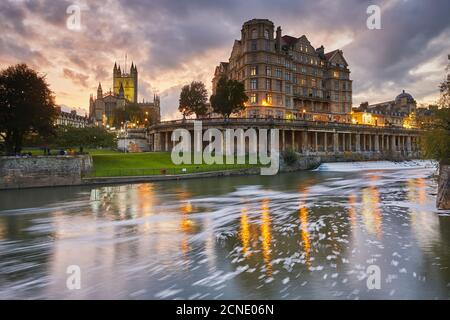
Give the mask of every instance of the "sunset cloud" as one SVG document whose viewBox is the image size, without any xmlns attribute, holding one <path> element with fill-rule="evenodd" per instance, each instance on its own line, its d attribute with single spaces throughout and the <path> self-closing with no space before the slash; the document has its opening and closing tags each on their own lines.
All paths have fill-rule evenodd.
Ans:
<svg viewBox="0 0 450 320">
<path fill-rule="evenodd" d="M 210 88 L 215 65 L 229 57 L 234 39 L 239 39 L 242 23 L 253 18 L 266 18 L 281 26 L 284 34 L 296 36 L 306 35 L 316 48 L 323 44 L 328 52 L 341 47 L 350 66 L 355 106 L 364 101 L 377 102 L 394 98 L 403 88 L 408 91 L 420 102 L 432 102 L 438 95 L 437 87 L 443 76 L 447 56 L 450 52 L 450 2 L 445 0 L 428 1 L 408 0 L 363 1 L 359 0 L 288 1 L 186 0 L 145 0 L 68 1 L 31 0 L 8 0 L 0 2 L 0 64 L 3 68 L 13 63 L 24 62 L 46 75 L 59 103 L 73 107 L 87 109 L 90 94 L 95 93 L 98 83 L 102 82 L 104 90 L 109 90 L 112 85 L 112 68 L 116 60 L 124 67 L 126 53 L 129 66 L 133 60 L 137 65 L 139 73 L 139 97 L 150 101 L 155 91 L 161 95 L 163 119 L 176 117 L 179 87 L 193 80 L 201 80 Z M 382 7 L 382 30 L 369 30 L 366 26 L 368 4 L 378 4 Z M 68 6 L 75 3 L 81 6 L 81 31 L 71 31 L 66 26 Z"/>
</svg>

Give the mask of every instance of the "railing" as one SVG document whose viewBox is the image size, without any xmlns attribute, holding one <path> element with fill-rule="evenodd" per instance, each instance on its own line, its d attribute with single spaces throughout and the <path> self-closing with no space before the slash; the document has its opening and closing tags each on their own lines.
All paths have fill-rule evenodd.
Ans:
<svg viewBox="0 0 450 320">
<path fill-rule="evenodd" d="M 361 129 L 367 129 L 381 131 L 396 131 L 400 130 L 405 131 L 421 131 L 419 129 L 389 126 L 381 127 L 377 126 L 340 122 L 318 121 L 298 119 L 265 118 L 231 118 L 227 119 L 221 118 L 209 118 L 205 119 L 185 119 L 164 121 L 149 127 L 150 129 L 168 125 L 182 125 L 191 124 L 193 125 L 194 121 L 201 121 L 208 125 L 217 124 L 225 125 L 242 124 L 246 124 L 275 125 L 291 125 L 309 127 L 317 128 L 340 129 L 344 128 Z"/>
</svg>

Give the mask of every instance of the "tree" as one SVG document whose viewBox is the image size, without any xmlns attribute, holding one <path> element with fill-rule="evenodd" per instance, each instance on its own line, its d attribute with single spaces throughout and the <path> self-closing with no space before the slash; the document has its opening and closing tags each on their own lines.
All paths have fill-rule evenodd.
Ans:
<svg viewBox="0 0 450 320">
<path fill-rule="evenodd" d="M 195 114 L 197 118 L 206 114 L 207 112 L 207 91 L 204 83 L 200 82 L 193 81 L 190 85 L 185 85 L 182 89 L 180 94 L 179 103 L 179 110 L 183 115 L 183 117 L 189 116 Z"/>
<path fill-rule="evenodd" d="M 422 149 L 423 155 L 427 158 L 437 159 L 442 164 L 450 164 L 450 73 L 446 80 L 441 83 L 440 87 L 441 96 L 439 102 L 439 108 L 434 108 L 434 114 L 429 122 L 422 125 L 422 128 L 425 130 L 422 137 Z M 448 66 L 446 70 L 450 70 Z M 450 54 L 449 59 L 450 61 Z"/>
<path fill-rule="evenodd" d="M 53 94 L 49 88 L 44 76 L 39 75 L 25 64 L 19 64 L 15 66 L 11 66 L 0 72 L 0 136 L 4 139 L 6 153 L 11 155 L 16 154 L 21 152 L 24 136 L 30 133 L 36 133 L 44 137 L 48 137 L 54 134 L 54 123 L 57 116 Z"/>
<path fill-rule="evenodd" d="M 124 109 L 118 108 L 113 111 L 112 119 L 110 119 L 109 124 L 116 127 L 121 127 L 121 125 L 127 121 L 137 123 L 141 123 L 141 124 L 145 122 L 145 114 L 142 108 L 137 104 L 128 104 Z"/>
<path fill-rule="evenodd" d="M 63 148 L 80 148 L 80 152 L 84 148 L 114 148 L 116 145 L 116 135 L 112 133 L 101 127 L 88 127 L 84 128 L 68 127 L 59 127 L 56 132 L 56 139 L 55 143 L 56 147 Z"/>
<path fill-rule="evenodd" d="M 224 77 L 219 79 L 216 90 L 216 94 L 211 96 L 210 101 L 214 112 L 221 114 L 227 119 L 232 114 L 240 111 L 244 109 L 244 103 L 248 101 L 248 97 L 245 93 L 245 88 L 243 83 L 236 80 L 228 80 Z"/>
</svg>

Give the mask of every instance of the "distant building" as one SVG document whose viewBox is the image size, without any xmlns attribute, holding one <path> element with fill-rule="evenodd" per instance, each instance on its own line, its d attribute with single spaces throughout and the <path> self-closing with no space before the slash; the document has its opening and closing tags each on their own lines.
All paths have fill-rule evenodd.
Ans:
<svg viewBox="0 0 450 320">
<path fill-rule="evenodd" d="M 282 37 L 282 32 L 279 26 L 275 33 L 273 21 L 265 19 L 253 19 L 244 23 L 242 28 L 240 40 L 235 40 L 229 61 L 220 63 L 216 68 L 212 82 L 213 94 L 215 93 L 218 81 L 222 77 L 242 81 L 249 99 L 245 109 L 239 116 L 245 117 L 303 119 L 329 121 L 350 122 L 350 115 L 352 104 L 352 80 L 350 80 L 350 70 L 341 50 L 336 50 L 326 53 L 323 46 L 315 49 L 305 35 L 298 38 L 286 35 Z"/>
<path fill-rule="evenodd" d="M 70 112 L 66 112 L 61 110 L 60 106 L 56 107 L 58 114 L 55 125 L 60 126 L 68 126 L 72 127 L 83 128 L 88 127 L 93 125 L 92 121 L 90 121 L 90 119 L 87 115 L 83 116 L 77 115 L 76 111 L 74 109 Z"/>
<path fill-rule="evenodd" d="M 114 114 L 114 110 L 121 108 L 124 109 L 131 104 L 137 104 L 147 114 L 150 123 L 160 122 L 160 97 L 154 94 L 153 102 L 145 102 L 147 101 L 138 102 L 138 74 L 137 67 L 133 62 L 129 73 L 122 72 L 120 67 L 115 62 L 113 70 L 113 90 L 111 90 L 104 95 L 101 83 L 99 83 L 96 98 L 92 94 L 90 97 L 89 108 L 89 117 L 98 125 L 102 125 L 111 124 L 112 119 Z"/>
<path fill-rule="evenodd" d="M 417 109 L 417 103 L 410 93 L 406 93 L 404 89 L 394 100 L 384 102 L 370 105 L 368 102 L 361 103 L 358 108 L 353 109 L 352 114 L 352 122 L 358 124 L 381 126 L 410 127 L 416 126 L 415 120 L 415 116 Z"/>
</svg>

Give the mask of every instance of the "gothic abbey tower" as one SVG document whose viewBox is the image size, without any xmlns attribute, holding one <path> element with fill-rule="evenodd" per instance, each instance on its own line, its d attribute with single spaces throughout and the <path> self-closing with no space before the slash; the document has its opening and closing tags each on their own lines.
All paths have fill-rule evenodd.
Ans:
<svg viewBox="0 0 450 320">
<path fill-rule="evenodd" d="M 124 69 L 123 73 L 119 65 L 118 67 L 116 62 L 113 69 L 113 90 L 114 94 L 118 96 L 123 89 L 124 98 L 130 102 L 137 103 L 138 101 L 138 73 L 136 65 L 132 63 L 129 74 Z"/>
<path fill-rule="evenodd" d="M 116 109 L 121 109 L 126 110 L 127 107 L 133 104 L 139 106 L 146 115 L 146 121 L 148 124 L 152 123 L 156 123 L 160 121 L 160 100 L 159 96 L 155 94 L 153 98 L 153 102 L 143 100 L 138 103 L 138 74 L 137 67 L 133 62 L 132 64 L 129 73 L 122 71 L 120 66 L 115 63 L 113 70 L 113 88 L 105 93 L 100 83 L 98 86 L 96 99 L 92 94 L 89 101 L 89 114 L 91 119 L 98 125 L 105 125 L 109 124 L 111 127 L 114 123 L 114 114 Z"/>
</svg>

